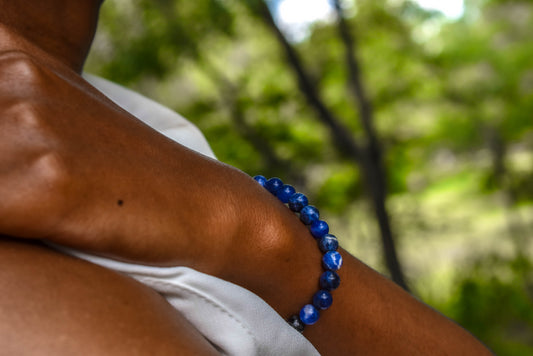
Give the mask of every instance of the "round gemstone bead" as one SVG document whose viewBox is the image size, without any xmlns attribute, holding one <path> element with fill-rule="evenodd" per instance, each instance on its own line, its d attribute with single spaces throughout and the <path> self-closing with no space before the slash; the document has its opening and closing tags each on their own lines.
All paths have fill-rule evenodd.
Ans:
<svg viewBox="0 0 533 356">
<path fill-rule="evenodd" d="M 322 260 L 324 268 L 328 270 L 337 271 L 342 265 L 342 257 L 339 252 L 335 251 L 327 251 L 323 256 Z"/>
<path fill-rule="evenodd" d="M 303 209 L 302 208 L 308 205 L 308 200 L 306 196 L 304 194 L 300 193 L 295 193 L 289 198 L 288 205 L 290 209 L 294 212 L 299 212 Z"/>
<path fill-rule="evenodd" d="M 254 177 L 254 180 L 260 184 L 261 186 L 265 187 L 265 185 L 267 181 L 267 180 L 264 176 L 260 175 L 258 175 Z"/>
<path fill-rule="evenodd" d="M 307 225 L 311 225 L 311 224 L 319 219 L 319 211 L 313 206 L 308 205 L 304 207 L 303 207 L 300 212 L 300 219 L 303 223 Z"/>
<path fill-rule="evenodd" d="M 283 183 L 281 180 L 281 179 L 275 177 L 267 180 L 265 184 L 265 188 L 270 192 L 275 195 L 276 195 L 277 191 L 280 190 L 283 185 Z"/>
<path fill-rule="evenodd" d="M 317 220 L 311 224 L 309 228 L 311 233 L 314 237 L 318 239 L 325 235 L 329 232 L 329 228 L 328 224 L 324 221 L 320 220 Z"/>
<path fill-rule="evenodd" d="M 258 175 L 253 178 L 282 202 L 288 205 L 291 210 L 299 213 L 300 219 L 304 224 L 308 225 L 312 236 L 317 239 L 320 250 L 324 253 L 322 259 L 322 263 L 325 270 L 320 277 L 319 283 L 321 289 L 313 295 L 312 303 L 304 306 L 300 311 L 298 315 L 294 315 L 288 319 L 288 323 L 299 332 L 303 332 L 306 325 L 311 325 L 317 322 L 319 318 L 319 310 L 323 310 L 329 308 L 333 301 L 330 291 L 336 289 L 340 284 L 340 278 L 336 271 L 342 267 L 342 256 L 337 250 L 339 245 L 337 239 L 334 235 L 328 234 L 329 228 L 327 223 L 319 219 L 319 210 L 313 206 L 308 205 L 308 199 L 303 193 L 296 193 L 294 188 L 289 185 L 284 185 L 281 179 L 275 177 L 267 180 L 264 176 Z"/>
<path fill-rule="evenodd" d="M 333 300 L 332 296 L 330 292 L 326 290 L 319 290 L 313 297 L 313 305 L 318 309 L 320 309 L 324 310 L 328 308 L 332 305 Z"/>
<path fill-rule="evenodd" d="M 319 313 L 317 309 L 312 305 L 310 304 L 306 304 L 301 310 L 299 314 L 300 320 L 306 325 L 311 325 L 317 322 L 317 321 L 319 317 Z"/>
<path fill-rule="evenodd" d="M 280 201 L 284 203 L 288 203 L 290 197 L 295 194 L 295 188 L 290 185 L 284 185 L 277 191 L 276 195 Z"/>
<path fill-rule="evenodd" d="M 332 290 L 337 289 L 340 284 L 340 278 L 336 272 L 328 270 L 323 273 L 320 278 L 320 287 L 323 289 L 331 291 Z"/>
<path fill-rule="evenodd" d="M 336 251 L 338 248 L 338 242 L 337 238 L 333 235 L 329 234 L 325 234 L 319 241 L 319 247 L 322 252 L 325 253 L 329 251 Z"/>
<path fill-rule="evenodd" d="M 305 328 L 305 324 L 301 321 L 298 315 L 293 315 L 288 319 L 288 323 L 295 329 L 301 333 L 303 332 Z"/>
</svg>

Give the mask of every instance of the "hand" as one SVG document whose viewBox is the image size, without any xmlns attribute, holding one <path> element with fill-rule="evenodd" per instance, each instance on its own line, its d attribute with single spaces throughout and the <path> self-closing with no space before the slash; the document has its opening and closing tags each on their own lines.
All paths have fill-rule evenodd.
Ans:
<svg viewBox="0 0 533 356">
<path fill-rule="evenodd" d="M 244 197 L 254 194 L 254 182 L 240 172 L 195 153 L 167 139 L 116 106 L 72 71 L 54 63 L 44 61 L 20 52 L 8 52 L 0 55 L 0 200 L 0 233 L 26 238 L 47 238 L 58 243 L 128 259 L 151 263 L 197 265 L 202 263 L 202 256 L 209 256 L 207 263 L 213 264 L 227 250 L 241 226 L 245 206 L 235 192 Z"/>
</svg>

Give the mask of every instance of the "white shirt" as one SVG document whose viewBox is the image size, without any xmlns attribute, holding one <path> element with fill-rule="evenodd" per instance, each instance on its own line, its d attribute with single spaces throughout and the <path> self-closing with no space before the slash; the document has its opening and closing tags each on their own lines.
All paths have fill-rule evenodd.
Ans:
<svg viewBox="0 0 533 356">
<path fill-rule="evenodd" d="M 265 302 L 256 295 L 241 287 L 231 283 L 186 267 L 154 267 L 121 262 L 84 253 L 75 250 L 59 247 L 61 251 L 126 274 L 152 288 L 165 297 L 171 305 L 193 324 L 202 335 L 224 355 L 241 356 L 267 355 L 308 356 L 319 355 L 311 343 L 295 330 Z M 179 143 L 210 157 L 214 158 L 214 154 L 200 131 L 191 123 L 171 110 L 139 94 L 103 79 L 85 74 L 88 81 L 125 110 L 163 134 Z"/>
</svg>

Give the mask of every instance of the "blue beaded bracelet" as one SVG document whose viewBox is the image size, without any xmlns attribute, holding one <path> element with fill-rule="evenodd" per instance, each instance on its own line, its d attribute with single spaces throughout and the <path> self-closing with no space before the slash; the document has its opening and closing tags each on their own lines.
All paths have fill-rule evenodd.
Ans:
<svg viewBox="0 0 533 356">
<path fill-rule="evenodd" d="M 322 264 L 324 271 L 319 279 L 320 290 L 314 294 L 310 303 L 301 308 L 300 313 L 290 317 L 288 321 L 290 325 L 302 333 L 306 325 L 311 325 L 317 322 L 319 315 L 319 310 L 324 310 L 330 307 L 333 301 L 331 292 L 340 285 L 340 278 L 336 272 L 342 265 L 342 257 L 337 250 L 339 245 L 336 237 L 329 233 L 329 227 L 327 223 L 319 219 L 319 210 L 313 206 L 309 205 L 307 197 L 301 193 L 297 193 L 293 187 L 285 184 L 278 178 L 271 178 L 267 180 L 264 176 L 259 175 L 254 177 L 257 182 L 280 200 L 283 204 L 287 204 L 291 210 L 299 215 L 301 221 L 308 226 L 311 234 L 317 240 L 319 249 L 323 253 Z"/>
</svg>

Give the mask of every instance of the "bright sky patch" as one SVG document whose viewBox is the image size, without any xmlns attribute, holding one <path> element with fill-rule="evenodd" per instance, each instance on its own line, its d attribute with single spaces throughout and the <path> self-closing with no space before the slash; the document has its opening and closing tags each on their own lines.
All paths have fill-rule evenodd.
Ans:
<svg viewBox="0 0 533 356">
<path fill-rule="evenodd" d="M 333 12 L 329 0 L 277 0 L 276 16 L 278 23 L 291 38 L 296 41 L 304 39 L 308 33 L 309 25 L 316 21 L 330 19 Z M 464 11 L 464 0 L 414 0 L 420 7 L 430 10 L 436 10 L 441 12 L 447 17 L 453 19 L 461 17 Z"/>
<path fill-rule="evenodd" d="M 461 17 L 464 11 L 464 0 L 416 0 L 420 7 L 431 10 L 436 10 L 442 12 L 446 17 L 453 18 L 457 18 Z"/>
</svg>

